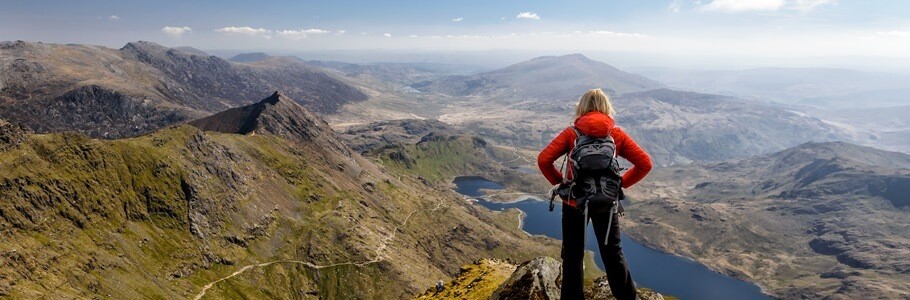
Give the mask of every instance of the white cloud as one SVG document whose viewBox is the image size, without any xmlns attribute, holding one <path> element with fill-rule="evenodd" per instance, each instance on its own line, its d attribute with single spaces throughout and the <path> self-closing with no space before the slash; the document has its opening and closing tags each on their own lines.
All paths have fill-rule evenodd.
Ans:
<svg viewBox="0 0 910 300">
<path fill-rule="evenodd" d="M 164 33 L 170 36 L 175 38 L 179 38 L 185 33 L 191 32 L 193 30 L 189 27 L 183 26 L 184 27 L 179 27 L 165 26 L 160 30 Z"/>
<path fill-rule="evenodd" d="M 536 20 L 540 20 L 540 18 L 538 14 L 533 12 L 520 12 L 516 17 L 516 19 L 525 19 Z"/>
<path fill-rule="evenodd" d="M 711 11 L 725 11 L 732 12 L 755 11 L 772 11 L 777 10 L 784 6 L 786 0 L 713 0 L 712 2 L 704 6 L 703 9 Z"/>
<path fill-rule="evenodd" d="M 390 38 L 392 35 L 389 33 L 384 33 L 383 36 L 387 38 Z"/>
<path fill-rule="evenodd" d="M 344 35 L 346 32 L 346 30 L 336 30 L 335 33 L 335 35 Z"/>
<path fill-rule="evenodd" d="M 271 38 L 270 33 L 271 35 L 272 31 L 267 29 L 261 28 L 254 28 L 246 26 L 244 27 L 237 27 L 232 26 L 228 27 L 225 27 L 214 30 L 218 32 L 230 34 L 240 34 L 252 36 L 257 36 L 261 35 L 267 39 Z"/>
<path fill-rule="evenodd" d="M 280 30 L 275 32 L 279 37 L 281 37 L 293 40 L 298 40 L 302 39 L 307 38 L 307 34 L 302 30 Z"/>
<path fill-rule="evenodd" d="M 330 31 L 316 28 L 310 28 L 312 29 L 308 29 L 304 30 L 305 33 L 310 34 L 323 34 L 330 33 Z"/>
<path fill-rule="evenodd" d="M 417 38 L 418 36 L 413 34 L 408 36 L 411 38 Z"/>
<path fill-rule="evenodd" d="M 885 32 L 879 32 L 876 34 L 882 36 L 897 37 L 910 37 L 910 32 L 906 31 L 889 31 Z"/>
<path fill-rule="evenodd" d="M 712 0 L 709 4 L 702 6 L 702 10 L 711 11 L 738 12 L 757 11 L 775 11 L 783 9 L 797 10 L 806 12 L 821 6 L 837 4 L 837 0 Z M 672 8 L 676 1 L 670 4 Z"/>
<path fill-rule="evenodd" d="M 678 13 L 680 10 L 682 6 L 682 0 L 674 0 L 668 5 L 668 9 L 675 13 Z"/>
<path fill-rule="evenodd" d="M 108 17 L 108 19 L 113 20 L 118 20 L 121 18 L 116 15 L 112 15 Z"/>
<path fill-rule="evenodd" d="M 453 18 L 452 21 L 455 22 L 460 22 L 465 18 L 461 17 L 457 17 L 459 18 Z"/>
<path fill-rule="evenodd" d="M 360 35 L 367 35 L 367 32 L 361 32 Z"/>
<path fill-rule="evenodd" d="M 332 31 L 315 28 L 310 29 L 292 30 L 279 30 L 274 32 L 281 37 L 293 40 L 298 40 L 306 38 L 310 35 L 316 35 L 332 33 L 330 32 Z M 341 30 L 335 34 L 343 34 L 345 31 Z"/>
<path fill-rule="evenodd" d="M 808 11 L 813 9 L 819 6 L 831 4 L 837 4 L 837 0 L 797 0 L 792 3 L 793 8 L 803 11 Z"/>
<path fill-rule="evenodd" d="M 617 32 L 605 30 L 601 30 L 597 31 L 591 31 L 588 33 L 595 35 L 599 35 L 615 37 L 647 37 L 646 35 L 637 33 L 627 33 Z"/>
</svg>

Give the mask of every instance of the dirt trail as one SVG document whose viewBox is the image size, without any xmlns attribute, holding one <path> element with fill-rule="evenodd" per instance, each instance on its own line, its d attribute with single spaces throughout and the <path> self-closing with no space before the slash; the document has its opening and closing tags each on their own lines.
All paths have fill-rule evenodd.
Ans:
<svg viewBox="0 0 910 300">
<path fill-rule="evenodd" d="M 306 261 L 292 260 L 278 260 L 247 265 L 232 273 L 226 276 L 213 281 L 205 285 L 202 289 L 193 299 L 198 300 L 202 299 L 210 288 L 221 282 L 242 274 L 254 268 L 266 267 L 275 264 L 297 264 L 306 266 L 313 269 L 322 269 L 345 265 L 352 265 L 360 267 L 379 262 L 385 259 L 383 252 L 387 249 L 388 245 L 395 237 L 399 230 L 406 226 L 412 216 L 416 213 L 423 210 L 433 212 L 438 210 L 443 207 L 442 201 L 438 201 L 436 207 L 429 209 L 418 209 L 411 212 L 399 226 L 395 227 L 393 231 L 383 239 L 375 251 L 375 257 L 370 260 L 358 262 L 353 261 L 336 263 L 327 265 L 321 265 Z"/>
</svg>

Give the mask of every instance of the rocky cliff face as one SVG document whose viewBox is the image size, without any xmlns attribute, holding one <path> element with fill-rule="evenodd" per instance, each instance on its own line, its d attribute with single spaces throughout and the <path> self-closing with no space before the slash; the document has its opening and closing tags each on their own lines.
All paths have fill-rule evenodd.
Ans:
<svg viewBox="0 0 910 300">
<path fill-rule="evenodd" d="M 110 138 L 133 136 L 237 106 L 249 104 L 249 99 L 257 99 L 264 93 L 280 89 L 318 113 L 332 113 L 346 103 L 366 100 L 365 94 L 325 73 L 298 62 L 277 64 L 247 65 L 231 63 L 218 57 L 202 55 L 198 52 L 167 48 L 150 42 L 132 42 L 118 50 L 95 46 L 17 42 L 0 42 L 0 117 L 31 128 L 40 133 L 73 130 L 93 137 Z"/>
<path fill-rule="evenodd" d="M 440 186 L 428 185 L 409 173 L 398 173 L 372 163 L 349 150 L 343 152 L 320 142 L 337 137 L 307 110 L 279 94 L 237 111 L 261 110 L 258 114 L 220 113 L 221 122 L 211 119 L 195 124 L 207 130 L 185 125 L 169 128 L 136 138 L 117 140 L 94 140 L 75 134 L 28 135 L 0 151 L 0 232 L 4 242 L 0 247 L 0 296 L 13 298 L 90 297 L 125 299 L 176 298 L 288 298 L 307 295 L 325 298 L 354 297 L 399 298 L 411 296 L 438 278 L 450 277 L 459 266 L 480 257 L 523 259 L 557 252 L 555 243 L 545 238 L 529 238 L 517 228 L 515 214 L 495 214 L 476 208 Z M 236 121 L 253 121 L 254 126 L 221 127 L 245 123 Z"/>
<path fill-rule="evenodd" d="M 168 88 L 174 94 L 176 99 L 198 99 L 202 102 L 193 103 L 198 106 L 209 105 L 212 98 L 221 100 L 230 107 L 245 103 L 250 99 L 256 99 L 263 93 L 280 89 L 313 111 L 321 113 L 332 113 L 345 103 L 365 100 L 366 96 L 358 90 L 345 84 L 317 69 L 308 67 L 299 62 L 270 65 L 264 64 L 252 66 L 241 64 L 234 64 L 218 57 L 193 55 L 182 51 L 167 48 L 153 43 L 140 41 L 129 43 L 119 50 L 125 58 L 140 61 L 157 69 L 168 78 L 180 84 L 180 89 Z M 216 112 L 225 108 L 217 107 Z"/>
<path fill-rule="evenodd" d="M 109 138 L 140 135 L 168 125 L 184 122 L 198 113 L 190 110 L 157 105 L 138 96 L 132 96 L 97 85 L 89 85 L 76 88 L 54 98 L 29 100 L 5 106 L 0 105 L 1 114 L 9 117 L 10 121 L 26 125 L 36 132 L 42 133 L 66 131 L 78 132 L 89 136 Z"/>
</svg>

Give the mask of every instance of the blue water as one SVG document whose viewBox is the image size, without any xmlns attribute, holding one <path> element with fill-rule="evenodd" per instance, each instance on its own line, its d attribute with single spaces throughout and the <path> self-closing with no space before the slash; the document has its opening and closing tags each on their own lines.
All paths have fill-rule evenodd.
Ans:
<svg viewBox="0 0 910 300">
<path fill-rule="evenodd" d="M 762 294 L 758 286 L 751 283 L 727 276 L 713 271 L 704 266 L 686 258 L 676 256 L 645 247 L 623 234 L 622 239 L 623 250 L 634 279 L 639 286 L 650 288 L 661 293 L 672 295 L 682 299 L 771 299 L 766 295 Z M 457 192 L 478 199 L 478 204 L 492 210 L 519 209 L 525 213 L 523 229 L 532 234 L 540 234 L 561 240 L 561 205 L 557 205 L 553 212 L 548 211 L 548 202 L 530 199 L 512 203 L 493 203 L 480 198 L 483 194 L 479 189 L 502 189 L 501 185 L 483 178 L 474 176 L 465 176 L 454 179 Z M 598 254 L 595 260 L 600 269 L 605 269 L 600 257 L 593 230 L 589 225 L 587 235 L 586 248 Z"/>
</svg>

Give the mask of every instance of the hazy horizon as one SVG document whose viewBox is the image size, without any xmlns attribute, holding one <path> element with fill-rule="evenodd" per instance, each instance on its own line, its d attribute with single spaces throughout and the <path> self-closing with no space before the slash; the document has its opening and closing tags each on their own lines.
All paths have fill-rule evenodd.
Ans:
<svg viewBox="0 0 910 300">
<path fill-rule="evenodd" d="M 520 1 L 484 2 L 442 2 L 427 4 L 417 1 L 331 3 L 280 1 L 223 6 L 218 3 L 167 1 L 152 3 L 124 3 L 112 1 L 91 1 L 76 3 L 57 3 L 48 1 L 6 2 L 0 14 L 0 40 L 22 40 L 55 43 L 77 43 L 119 47 L 130 41 L 145 40 L 168 46 L 189 46 L 212 52 L 262 52 L 331 57 L 345 52 L 422 54 L 424 61 L 443 62 L 464 58 L 437 57 L 442 54 L 470 56 L 480 53 L 507 53 L 517 57 L 498 57 L 492 61 L 515 62 L 536 56 L 578 53 L 622 67 L 666 67 L 696 69 L 739 69 L 759 67 L 831 67 L 905 72 L 910 69 L 910 4 L 902 1 L 876 1 L 873 5 L 865 1 L 811 0 L 727 0 L 699 1 L 668 0 L 644 3 L 616 1 L 575 1 L 564 3 L 529 3 Z M 480 65 L 495 67 L 476 57 Z"/>
</svg>

